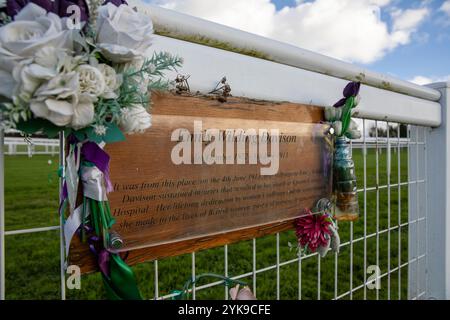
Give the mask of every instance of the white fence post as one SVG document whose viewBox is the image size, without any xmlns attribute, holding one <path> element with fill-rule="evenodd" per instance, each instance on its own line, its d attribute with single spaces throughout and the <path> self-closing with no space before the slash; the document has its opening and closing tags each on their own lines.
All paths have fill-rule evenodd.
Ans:
<svg viewBox="0 0 450 320">
<path fill-rule="evenodd" d="M 428 173 L 427 192 L 428 196 L 427 203 L 429 210 L 427 226 L 427 256 L 426 260 L 427 286 L 427 297 L 433 299 L 450 299 L 450 129 L 449 125 L 450 121 L 450 82 L 448 83 L 438 83 L 430 85 L 431 88 L 438 89 L 441 93 L 442 117 L 442 123 L 440 127 L 431 130 L 428 137 L 427 150 L 428 163 L 427 168 Z"/>
</svg>

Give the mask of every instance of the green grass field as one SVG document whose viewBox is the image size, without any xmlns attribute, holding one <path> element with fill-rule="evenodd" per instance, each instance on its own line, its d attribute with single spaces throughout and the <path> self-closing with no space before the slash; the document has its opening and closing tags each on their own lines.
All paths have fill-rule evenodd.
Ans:
<svg viewBox="0 0 450 320">
<path fill-rule="evenodd" d="M 6 229 L 11 230 L 58 225 L 57 207 L 58 201 L 57 157 L 45 156 L 35 156 L 30 159 L 25 156 L 6 156 Z M 60 299 L 59 258 L 59 230 L 39 233 L 6 236 L 6 299 Z M 360 286 L 364 279 L 364 205 L 364 193 L 359 193 L 361 218 L 353 224 L 353 239 L 360 239 L 351 246 L 347 245 L 342 248 L 337 260 L 337 270 L 335 255 L 330 253 L 320 261 L 320 299 L 333 299 L 336 291 L 338 296 L 348 291 L 351 286 L 350 280 L 351 256 L 353 260 L 352 288 Z M 388 271 L 388 258 L 390 255 L 390 269 L 396 268 L 400 264 L 408 261 L 408 227 L 379 234 L 379 252 L 378 263 L 382 274 Z M 390 216 L 388 210 L 388 188 L 379 189 L 379 230 L 386 229 L 390 223 L 391 228 L 399 225 L 399 216 L 401 223 L 407 222 L 408 186 L 404 185 L 399 191 L 397 186 L 390 188 Z M 164 295 L 175 289 L 180 289 L 191 274 L 191 255 L 184 255 L 159 261 L 159 295 Z M 252 240 L 228 246 L 229 276 L 238 275 L 252 271 Z M 301 260 L 301 299 L 318 299 L 318 255 Z M 224 248 L 222 247 L 196 253 L 196 274 L 204 272 L 224 274 Z M 298 299 L 299 266 L 296 262 L 280 267 L 280 299 Z M 100 274 L 82 276 L 81 290 L 67 290 L 67 298 L 72 299 L 104 299 L 104 294 Z M 276 264 L 276 235 L 256 239 L 257 253 L 256 261 L 258 269 Z M 154 295 L 154 262 L 148 262 L 133 267 L 141 290 L 145 298 L 152 299 Z M 257 275 L 257 298 L 262 299 L 276 299 L 276 271 L 274 269 Z M 399 271 L 392 273 L 390 279 L 391 299 L 397 299 L 400 290 L 402 299 L 407 299 L 407 266 Z M 377 191 L 367 191 L 367 234 L 377 233 Z M 295 234 L 291 231 L 280 234 L 280 261 L 288 261 L 296 258 L 296 253 L 288 249 L 288 242 L 296 243 Z M 376 187 L 376 156 L 373 148 L 367 154 L 367 187 Z M 224 286 L 198 291 L 196 299 L 224 299 Z M 377 236 L 367 238 L 367 265 L 375 265 L 377 261 Z M 379 156 L 379 185 L 387 184 L 387 157 L 385 148 Z M 352 154 L 356 164 L 359 187 L 363 187 L 363 158 L 361 149 L 355 149 Z M 398 154 L 391 150 L 392 166 L 390 184 L 398 183 Z M 351 224 L 343 222 L 339 224 L 342 243 L 349 242 L 351 235 Z M 402 183 L 407 181 L 407 153 L 404 149 L 401 154 L 400 177 Z M 386 299 L 388 294 L 388 276 L 382 278 L 379 299 Z M 353 299 L 363 299 L 365 290 L 361 288 L 353 293 Z M 376 290 L 367 290 L 367 299 L 376 299 Z M 243 280 L 252 286 L 252 277 Z M 338 275 L 337 287 L 335 287 L 335 269 Z M 388 252 L 388 241 L 390 237 L 390 252 Z M 350 299 L 349 294 L 342 299 Z M 401 204 L 399 213 L 399 199 Z M 399 255 L 399 241 L 401 246 Z"/>
</svg>

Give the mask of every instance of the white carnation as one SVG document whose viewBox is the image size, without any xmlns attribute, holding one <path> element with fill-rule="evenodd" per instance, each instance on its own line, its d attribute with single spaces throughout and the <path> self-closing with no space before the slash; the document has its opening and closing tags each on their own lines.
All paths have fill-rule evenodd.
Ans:
<svg viewBox="0 0 450 320">
<path fill-rule="evenodd" d="M 152 123 L 152 117 L 142 105 L 133 105 L 133 106 L 126 108 L 121 109 L 120 122 L 120 126 L 124 132 L 130 134 L 138 132 L 144 132 L 146 129 L 151 127 Z"/>
<path fill-rule="evenodd" d="M 89 65 L 85 64 L 80 66 L 75 70 L 78 74 L 79 78 L 79 87 L 80 93 L 89 95 L 94 98 L 101 96 L 105 92 L 106 84 L 102 72 L 98 69 Z"/>
<path fill-rule="evenodd" d="M 100 64 L 97 66 L 98 70 L 102 73 L 104 79 L 105 85 L 105 90 L 103 94 L 103 97 L 107 99 L 112 99 L 117 98 L 117 96 L 116 92 L 119 88 L 121 84 L 121 77 L 116 73 L 115 69 L 110 66 L 106 64 Z"/>
</svg>

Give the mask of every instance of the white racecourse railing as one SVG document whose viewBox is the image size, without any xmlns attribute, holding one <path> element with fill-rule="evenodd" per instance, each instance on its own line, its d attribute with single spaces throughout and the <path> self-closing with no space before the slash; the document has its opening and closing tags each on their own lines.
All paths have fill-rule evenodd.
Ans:
<svg viewBox="0 0 450 320">
<path fill-rule="evenodd" d="M 6 148 L 5 155 L 26 155 L 31 158 L 34 155 L 59 155 L 59 140 L 55 139 L 37 138 L 27 139 L 19 137 L 5 137 L 4 141 L 4 145 Z"/>
<path fill-rule="evenodd" d="M 426 88 L 357 68 L 352 65 L 288 45 L 153 6 L 145 6 L 157 27 L 183 35 L 202 35 L 237 46 L 261 51 L 274 61 L 263 60 L 197 44 L 155 35 L 153 50 L 164 50 L 183 56 L 184 64 L 179 73 L 190 75 L 190 86 L 193 91 L 209 92 L 221 77 L 226 76 L 235 96 L 278 101 L 288 101 L 325 106 L 331 105 L 339 98 L 346 83 L 357 76 L 364 84 L 361 91 L 362 101 L 358 108 L 364 133 L 370 124 L 384 127 L 401 123 L 408 125 L 408 137 L 402 139 L 399 128 L 396 135 L 386 137 L 364 138 L 352 145 L 354 156 L 361 154 L 363 174 L 358 181 L 360 202 L 362 203 L 361 218 L 358 222 L 340 223 L 340 230 L 348 230 L 348 238 L 342 238 L 341 249 L 349 259 L 343 264 L 342 255 L 331 255 L 333 275 L 334 299 L 372 298 L 421 299 L 450 299 L 450 172 L 449 129 L 450 83 L 439 83 Z M 224 247 L 224 275 L 240 279 L 248 279 L 257 297 L 262 274 L 274 272 L 274 296 L 278 299 L 283 297 L 283 271 L 290 267 L 295 267 L 298 275 L 298 299 L 323 298 L 324 281 L 325 263 L 317 254 L 283 260 L 280 253 L 285 244 L 280 243 L 280 233 L 269 237 L 275 237 L 276 263 L 259 268 L 257 239 L 251 240 L 251 269 L 242 274 L 230 274 L 229 245 Z M 27 233 L 46 232 L 62 228 L 54 226 L 23 230 L 5 231 L 4 208 L 4 149 L 3 132 L 0 132 L 0 297 L 5 300 L 5 238 Z M 168 288 L 161 288 L 159 280 L 162 276 L 161 261 L 153 261 L 154 299 L 168 299 L 172 297 Z M 375 297 L 367 284 L 372 282 L 366 270 L 371 264 L 380 266 L 378 277 L 388 292 L 380 298 L 380 290 L 375 290 Z M 61 299 L 66 297 L 63 242 L 61 236 L 60 251 L 61 263 L 60 267 Z M 305 283 L 310 284 L 311 277 L 316 280 L 316 295 L 312 297 L 304 294 Z M 192 252 L 190 274 L 195 277 L 199 269 L 198 253 Z M 221 285 L 220 281 L 193 287 L 193 299 L 202 290 Z M 316 265 L 314 274 L 305 271 L 306 265 L 312 262 Z M 407 202 L 402 201 L 402 194 L 408 192 Z M 407 282 L 407 291 L 404 295 L 403 282 Z M 376 151 L 371 159 L 369 154 L 374 147 Z M 172 72 L 168 77 L 175 78 L 176 74 Z M 62 139 L 59 150 L 64 150 Z M 226 289 L 223 298 L 229 298 Z M 403 234 L 409 239 L 402 242 Z M 407 169 L 401 165 L 405 161 Z"/>
</svg>

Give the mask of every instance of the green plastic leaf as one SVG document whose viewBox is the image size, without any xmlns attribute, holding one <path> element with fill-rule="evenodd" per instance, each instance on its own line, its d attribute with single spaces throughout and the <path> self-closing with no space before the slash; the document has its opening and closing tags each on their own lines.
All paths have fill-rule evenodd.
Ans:
<svg viewBox="0 0 450 320">
<path fill-rule="evenodd" d="M 84 129 L 76 130 L 72 130 L 72 132 L 79 142 L 80 141 L 84 141 L 88 136 L 86 131 L 88 130 L 85 127 Z"/>
<path fill-rule="evenodd" d="M 113 123 L 109 123 L 106 125 L 107 129 L 105 136 L 104 135 L 103 139 L 106 143 L 110 143 L 123 141 L 125 140 L 125 136 L 124 135 L 117 125 Z"/>
<path fill-rule="evenodd" d="M 20 121 L 16 124 L 16 128 L 21 131 L 28 134 L 32 134 L 36 133 L 40 131 L 44 132 L 50 139 L 56 137 L 59 132 L 65 128 L 54 125 L 54 124 L 49 121 L 44 119 L 38 118 L 34 118 L 27 121 Z"/>
<path fill-rule="evenodd" d="M 85 129 L 85 134 L 86 132 L 87 138 L 88 140 L 93 142 L 100 143 L 104 140 L 104 137 L 96 134 L 94 129 L 93 127 L 89 127 Z"/>
</svg>

